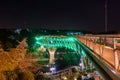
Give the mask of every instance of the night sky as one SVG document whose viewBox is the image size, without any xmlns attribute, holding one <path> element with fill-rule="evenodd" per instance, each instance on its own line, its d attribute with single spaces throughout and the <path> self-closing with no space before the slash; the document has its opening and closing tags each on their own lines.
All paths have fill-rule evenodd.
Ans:
<svg viewBox="0 0 120 80">
<path fill-rule="evenodd" d="M 96 32 L 101 32 L 105 31 L 104 24 L 104 0 L 6 0 L 2 1 L 0 0 L 0 28 L 12 28 L 25 27 L 25 25 L 29 28 L 36 28 L 55 29 L 65 29 L 84 30 Z M 108 0 L 108 31 L 116 31 L 120 32 L 120 0 Z"/>
</svg>

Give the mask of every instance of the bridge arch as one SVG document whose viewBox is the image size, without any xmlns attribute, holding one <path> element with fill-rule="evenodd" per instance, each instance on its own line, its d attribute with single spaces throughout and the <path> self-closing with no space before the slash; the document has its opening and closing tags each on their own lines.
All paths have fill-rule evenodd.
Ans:
<svg viewBox="0 0 120 80">
<path fill-rule="evenodd" d="M 49 62 L 50 64 L 54 63 L 54 55 L 56 51 L 56 49 L 64 47 L 71 50 L 76 53 L 80 55 L 80 49 L 79 51 L 80 46 L 76 43 L 76 38 L 72 37 L 60 36 L 38 36 L 40 37 L 35 37 L 36 41 L 36 45 L 37 44 L 41 46 L 45 46 L 43 47 L 47 48 L 48 51 L 50 55 L 50 59 Z"/>
</svg>

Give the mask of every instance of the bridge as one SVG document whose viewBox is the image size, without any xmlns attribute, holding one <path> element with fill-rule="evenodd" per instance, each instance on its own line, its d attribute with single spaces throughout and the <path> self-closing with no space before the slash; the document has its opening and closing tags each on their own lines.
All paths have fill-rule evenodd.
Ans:
<svg viewBox="0 0 120 80">
<path fill-rule="evenodd" d="M 79 55 L 83 55 L 84 56 L 83 54 L 87 55 L 91 61 L 92 61 L 94 65 L 96 65 L 98 70 L 106 80 L 120 80 L 120 50 L 119 51 L 120 47 L 120 43 L 119 45 L 120 40 L 120 36 L 118 35 L 88 35 L 84 36 L 69 37 L 65 36 L 40 36 L 35 38 L 36 40 L 36 44 L 37 44 L 41 46 L 41 48 L 46 47 L 48 50 L 50 54 L 50 59 L 49 63 L 52 64 L 54 63 L 54 55 L 57 48 L 64 47 L 71 50 L 77 54 Z"/>
<path fill-rule="evenodd" d="M 63 47 L 70 50 L 75 53 L 79 55 L 80 55 L 80 49 L 79 51 L 80 47 L 77 43 L 76 44 L 77 39 L 73 37 L 59 36 L 37 36 L 39 37 L 35 37 L 36 41 L 36 44 L 40 45 L 40 48 L 39 49 L 45 48 L 49 51 L 50 57 L 49 63 L 52 64 L 54 64 L 54 56 L 55 52 L 57 49 L 58 48 L 63 48 Z"/>
<path fill-rule="evenodd" d="M 79 40 L 86 51 L 90 53 L 89 54 L 93 59 L 94 61 L 98 63 L 99 67 L 100 65 L 101 67 L 111 78 L 110 80 L 120 80 L 120 35 L 86 35 L 84 36 L 77 36 L 78 41 Z"/>
</svg>

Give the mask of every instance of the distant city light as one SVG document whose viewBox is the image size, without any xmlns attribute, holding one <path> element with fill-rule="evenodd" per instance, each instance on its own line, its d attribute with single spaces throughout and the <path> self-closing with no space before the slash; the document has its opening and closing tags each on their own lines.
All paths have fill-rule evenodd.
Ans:
<svg viewBox="0 0 120 80">
<path fill-rule="evenodd" d="M 15 33 L 21 34 L 19 33 L 23 30 L 21 29 L 17 29 L 16 28 Z"/>
</svg>

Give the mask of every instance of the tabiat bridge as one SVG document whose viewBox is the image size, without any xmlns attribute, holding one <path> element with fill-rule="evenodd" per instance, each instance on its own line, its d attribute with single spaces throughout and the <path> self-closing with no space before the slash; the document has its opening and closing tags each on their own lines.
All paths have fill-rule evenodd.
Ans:
<svg viewBox="0 0 120 80">
<path fill-rule="evenodd" d="M 54 61 L 54 54 L 57 48 L 66 47 L 64 48 L 70 49 L 76 53 L 76 54 L 81 55 L 85 54 L 92 62 L 96 67 L 96 68 L 101 74 L 105 80 L 120 80 L 120 42 L 119 44 L 120 40 L 120 35 L 85 35 L 83 36 L 76 36 L 72 37 L 64 36 L 40 36 L 35 38 L 36 40 L 36 44 L 38 44 L 42 46 L 47 47 L 50 54 L 50 61 L 48 62 L 53 63 Z"/>
<path fill-rule="evenodd" d="M 59 48 L 63 48 L 63 47 L 70 50 L 75 53 L 79 55 L 80 55 L 80 51 L 79 48 L 80 50 L 80 45 L 76 43 L 77 41 L 77 39 L 73 37 L 61 36 L 38 36 L 40 37 L 35 37 L 36 41 L 36 44 L 40 45 L 40 48 L 39 49 L 43 50 L 41 49 L 46 48 L 48 51 L 50 55 L 49 65 L 50 64 L 54 64 L 54 55 L 57 49 Z"/>
</svg>

